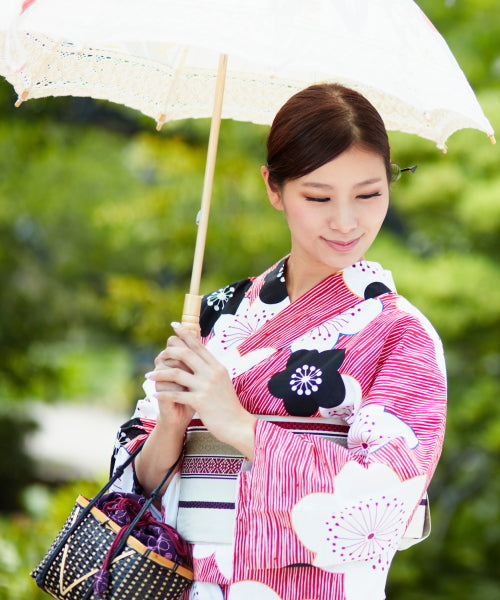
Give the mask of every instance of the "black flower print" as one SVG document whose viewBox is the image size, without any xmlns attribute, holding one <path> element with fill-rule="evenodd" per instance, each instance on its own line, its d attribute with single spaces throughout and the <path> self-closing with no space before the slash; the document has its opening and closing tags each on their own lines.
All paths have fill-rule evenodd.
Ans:
<svg viewBox="0 0 500 600">
<path fill-rule="evenodd" d="M 264 283 L 259 293 L 260 300 L 267 304 L 275 304 L 280 302 L 286 298 L 288 294 L 285 282 L 285 271 L 286 259 L 282 259 L 278 264 L 271 272 L 267 274 L 264 280 Z"/>
<path fill-rule="evenodd" d="M 374 298 L 380 295 L 391 292 L 391 291 L 386 285 L 381 282 L 373 282 L 365 288 L 364 295 L 365 300 L 367 299 Z"/>
<path fill-rule="evenodd" d="M 140 418 L 134 417 L 122 425 L 121 426 L 117 436 L 117 440 L 120 445 L 125 445 L 134 439 L 138 436 L 144 434 L 146 430 L 145 430 Z"/>
<path fill-rule="evenodd" d="M 208 336 L 212 329 L 216 321 L 221 314 L 235 314 L 240 303 L 251 284 L 251 280 L 247 278 L 210 293 L 203 297 L 200 318 L 200 326 L 202 338 Z"/>
<path fill-rule="evenodd" d="M 273 396 L 283 399 L 286 411 L 292 416 L 311 416 L 316 413 L 319 407 L 330 408 L 340 405 L 345 397 L 345 385 L 338 371 L 345 357 L 345 349 L 335 349 L 321 352 L 314 350 L 300 350 L 291 354 L 287 362 L 286 369 L 272 376 L 268 384 L 268 389 Z"/>
<path fill-rule="evenodd" d="M 139 417 L 134 417 L 122 425 L 119 430 L 115 443 L 115 446 L 111 460 L 111 472 L 113 472 L 114 466 L 119 449 L 140 435 L 147 433 Z"/>
</svg>

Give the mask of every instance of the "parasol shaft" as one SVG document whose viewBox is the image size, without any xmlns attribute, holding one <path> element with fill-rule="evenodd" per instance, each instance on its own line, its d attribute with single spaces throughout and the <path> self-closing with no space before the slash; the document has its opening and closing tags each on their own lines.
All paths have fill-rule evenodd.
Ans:
<svg viewBox="0 0 500 600">
<path fill-rule="evenodd" d="M 221 54 L 219 60 L 214 101 L 208 145 L 206 164 L 195 248 L 189 293 L 185 295 L 185 300 L 182 319 L 182 323 L 190 328 L 198 330 L 201 301 L 199 294 L 210 207 L 220 127 L 228 58 L 226 54 Z"/>
</svg>

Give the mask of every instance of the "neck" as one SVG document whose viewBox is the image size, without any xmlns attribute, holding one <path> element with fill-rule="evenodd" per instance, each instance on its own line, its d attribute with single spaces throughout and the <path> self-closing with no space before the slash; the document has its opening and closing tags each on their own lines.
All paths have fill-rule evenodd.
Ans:
<svg viewBox="0 0 500 600">
<path fill-rule="evenodd" d="M 310 263 L 304 264 L 291 255 L 287 261 L 285 272 L 287 291 L 291 302 L 293 302 L 303 295 L 319 283 L 331 275 L 338 272 L 324 264 L 313 267 Z"/>
</svg>

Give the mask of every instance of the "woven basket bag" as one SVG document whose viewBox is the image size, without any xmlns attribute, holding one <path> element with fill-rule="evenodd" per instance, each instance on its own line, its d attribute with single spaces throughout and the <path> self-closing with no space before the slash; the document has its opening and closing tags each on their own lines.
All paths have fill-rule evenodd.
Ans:
<svg viewBox="0 0 500 600">
<path fill-rule="evenodd" d="M 31 573 L 38 586 L 51 596 L 60 600 L 95 600 L 102 598 L 108 600 L 177 600 L 194 578 L 191 569 L 171 561 L 152 551 L 130 534 L 133 528 L 158 496 L 161 488 L 175 468 L 178 461 L 172 467 L 158 487 L 154 490 L 135 519 L 124 529 L 95 506 L 97 502 L 139 452 L 139 447 L 115 473 L 113 477 L 91 501 L 79 496 L 66 522 L 39 565 Z M 105 591 L 95 592 L 95 578 L 102 573 L 103 565 L 107 565 Z"/>
</svg>

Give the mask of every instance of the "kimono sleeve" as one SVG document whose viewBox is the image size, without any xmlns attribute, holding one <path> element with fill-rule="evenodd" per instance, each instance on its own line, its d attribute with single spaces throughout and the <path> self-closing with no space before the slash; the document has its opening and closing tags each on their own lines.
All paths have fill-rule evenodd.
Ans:
<svg viewBox="0 0 500 600">
<path fill-rule="evenodd" d="M 440 455 L 444 433 L 446 388 L 441 346 L 437 337 L 418 318 L 411 318 L 388 339 L 376 365 L 371 386 L 349 418 L 348 448 L 343 447 L 328 440 L 304 434 L 295 434 L 269 422 L 260 421 L 257 425 L 254 465 L 250 471 L 241 475 L 236 526 L 237 553 L 247 570 L 283 568 L 292 565 L 312 565 L 328 571 L 345 574 L 349 598 L 366 598 L 367 591 L 360 582 L 366 577 L 383 585 L 388 567 L 412 516 L 421 501 Z"/>
<path fill-rule="evenodd" d="M 146 380 L 143 385 L 145 393 L 145 397 L 137 402 L 135 410 L 132 418 L 121 426 L 118 432 L 111 461 L 111 474 L 115 471 L 117 467 L 124 463 L 131 453 L 141 445 L 153 430 L 155 426 L 158 413 L 158 406 L 157 401 L 152 394 L 154 393 L 154 382 Z M 134 465 L 130 464 L 125 470 L 121 478 L 116 481 L 111 491 L 132 492 L 140 493 L 139 485 L 135 476 Z"/>
<path fill-rule="evenodd" d="M 113 455 L 111 468 L 112 472 L 127 459 L 134 450 L 145 441 L 155 427 L 159 410 L 158 403 L 153 395 L 155 391 L 155 383 L 150 380 L 145 380 L 143 387 L 146 396 L 137 402 L 134 414 L 131 419 L 121 426 L 117 438 Z M 180 489 L 180 476 L 178 467 L 161 499 L 161 512 L 154 507 L 149 508 L 155 517 L 172 527 L 176 527 L 178 505 Z M 131 463 L 124 471 L 121 477 L 115 481 L 110 491 L 142 494 L 143 490 L 136 476 L 134 463 Z"/>
</svg>

